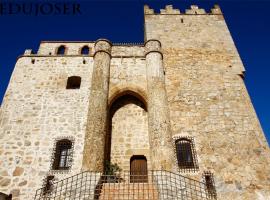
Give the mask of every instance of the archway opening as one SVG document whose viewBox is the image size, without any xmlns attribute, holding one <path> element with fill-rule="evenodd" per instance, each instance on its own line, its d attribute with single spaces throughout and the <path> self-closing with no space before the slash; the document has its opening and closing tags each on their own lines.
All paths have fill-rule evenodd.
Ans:
<svg viewBox="0 0 270 200">
<path fill-rule="evenodd" d="M 117 164 L 121 169 L 126 171 L 130 170 L 130 158 L 134 155 L 144 155 L 149 156 L 149 147 L 148 124 L 148 119 L 146 107 L 145 103 L 140 99 L 130 93 L 123 93 L 123 95 L 118 95 L 111 104 L 109 108 L 108 118 L 108 122 L 105 147 L 105 155 L 104 159 L 105 163 L 109 162 L 113 164 Z"/>
</svg>

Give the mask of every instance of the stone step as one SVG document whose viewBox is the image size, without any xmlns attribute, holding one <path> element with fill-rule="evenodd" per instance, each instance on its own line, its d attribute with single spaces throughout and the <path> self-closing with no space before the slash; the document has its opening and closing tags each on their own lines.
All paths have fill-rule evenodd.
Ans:
<svg viewBox="0 0 270 200">
<path fill-rule="evenodd" d="M 99 198 L 99 200 L 158 200 L 158 191 L 155 185 L 151 183 L 104 183 Z"/>
</svg>

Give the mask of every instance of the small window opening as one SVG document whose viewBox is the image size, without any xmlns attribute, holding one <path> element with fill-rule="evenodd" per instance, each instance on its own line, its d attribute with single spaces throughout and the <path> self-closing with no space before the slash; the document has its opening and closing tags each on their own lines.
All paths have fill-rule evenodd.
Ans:
<svg viewBox="0 0 270 200">
<path fill-rule="evenodd" d="M 67 89 L 79 89 L 81 84 L 81 77 L 77 76 L 70 76 L 72 77 L 68 77 L 66 88 Z"/>
<path fill-rule="evenodd" d="M 183 17 L 181 20 L 181 23 L 184 23 Z"/>
<path fill-rule="evenodd" d="M 83 60 L 83 64 L 86 64 L 86 60 L 84 58 Z"/>
<path fill-rule="evenodd" d="M 184 137 L 186 138 L 181 138 L 176 140 L 175 143 L 177 159 L 180 170 L 185 171 L 194 171 L 198 169 L 197 160 L 194 144 L 194 142 L 192 138 Z"/>
<path fill-rule="evenodd" d="M 70 140 L 64 139 L 65 140 L 61 140 L 56 143 L 56 147 L 54 156 L 53 169 L 56 170 L 66 170 L 70 169 L 71 165 L 72 147 L 72 143 Z"/>
<path fill-rule="evenodd" d="M 84 55 L 89 55 L 89 47 L 88 46 L 84 46 L 81 50 L 81 54 Z"/>
<path fill-rule="evenodd" d="M 50 53 L 49 51 L 49 55 L 52 55 L 51 51 Z"/>
<path fill-rule="evenodd" d="M 63 45 L 62 45 L 58 47 L 57 51 L 57 55 L 64 55 L 66 50 L 66 47 Z"/>
<path fill-rule="evenodd" d="M 214 174 L 209 171 L 205 171 L 203 175 L 205 184 L 206 186 L 207 194 L 210 199 L 216 199 L 217 197 L 215 186 L 213 175 Z"/>
<path fill-rule="evenodd" d="M 35 59 L 32 59 L 31 62 L 33 65 L 35 63 Z"/>
</svg>

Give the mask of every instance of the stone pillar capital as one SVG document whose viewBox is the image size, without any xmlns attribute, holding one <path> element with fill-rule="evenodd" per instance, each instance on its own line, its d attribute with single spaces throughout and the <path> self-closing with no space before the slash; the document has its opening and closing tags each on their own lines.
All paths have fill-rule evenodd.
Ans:
<svg viewBox="0 0 270 200">
<path fill-rule="evenodd" d="M 110 57 L 111 55 L 112 44 L 109 40 L 105 39 L 100 39 L 96 41 L 95 44 L 95 49 L 94 58 L 95 56 L 98 52 L 104 52 L 108 54 Z"/>
<path fill-rule="evenodd" d="M 163 59 L 163 55 L 161 51 L 161 42 L 159 40 L 153 39 L 149 39 L 151 40 L 147 40 L 145 43 L 145 56 L 146 56 L 150 53 L 154 53 L 152 52 L 159 53 Z"/>
</svg>

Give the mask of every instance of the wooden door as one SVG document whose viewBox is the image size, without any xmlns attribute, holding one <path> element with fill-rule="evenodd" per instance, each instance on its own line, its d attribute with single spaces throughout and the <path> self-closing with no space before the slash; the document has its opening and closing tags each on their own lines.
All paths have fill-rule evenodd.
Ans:
<svg viewBox="0 0 270 200">
<path fill-rule="evenodd" d="M 148 182 L 147 169 L 147 161 L 145 157 L 146 156 L 133 156 L 130 161 L 130 182 L 133 183 L 143 183 Z"/>
</svg>

